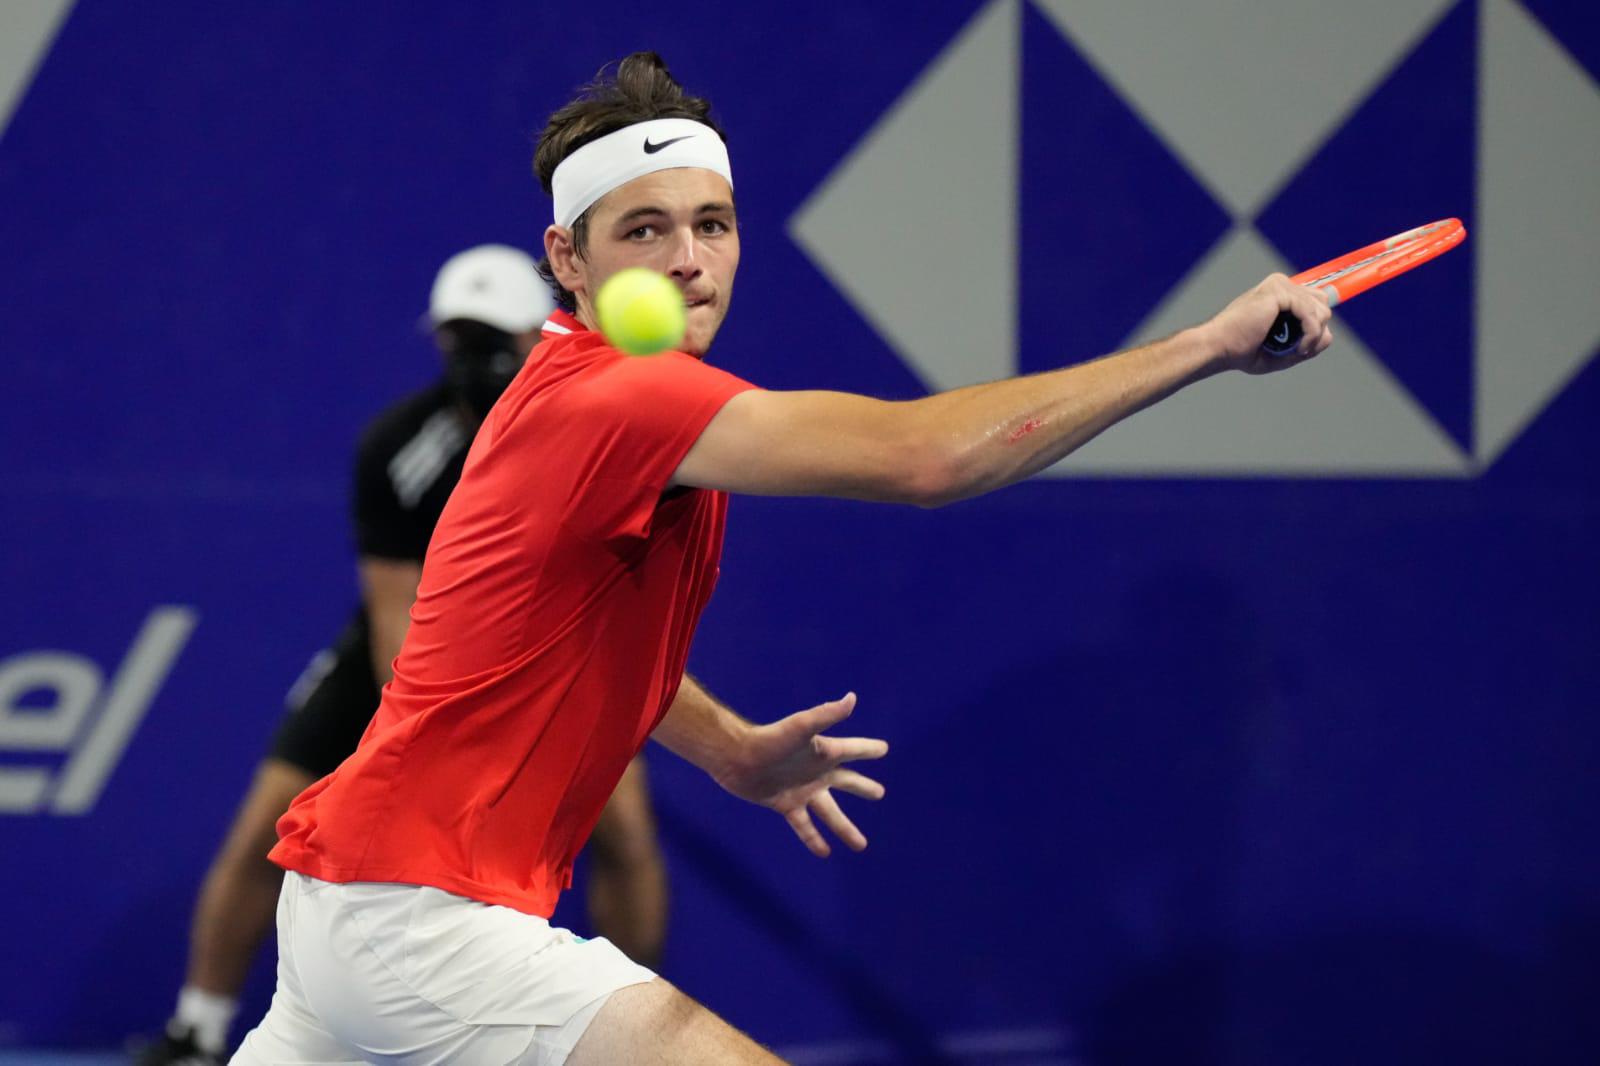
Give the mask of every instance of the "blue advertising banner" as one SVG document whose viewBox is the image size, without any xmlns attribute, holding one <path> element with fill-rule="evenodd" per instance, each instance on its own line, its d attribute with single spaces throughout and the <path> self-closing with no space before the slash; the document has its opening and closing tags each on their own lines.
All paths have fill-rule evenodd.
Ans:
<svg viewBox="0 0 1600 1066">
<path fill-rule="evenodd" d="M 1600 1047 L 1600 777 L 1600 565 L 1600 370 L 1600 19 L 1592 5 L 1551 0 L 1402 0 L 1338 14 L 1307 0 L 1247 6 L 1092 0 L 668 7 L 617 0 L 573 10 L 492 0 L 449 6 L 74 2 L 19 13 L 0 58 L 0 373 L 0 857 L 0 1046 L 111 1047 L 160 1027 L 180 986 L 193 896 L 306 661 L 333 638 L 358 597 L 348 515 L 352 452 L 367 419 L 438 374 L 438 354 L 418 324 L 435 270 L 455 251 L 491 240 L 538 251 L 551 210 L 529 167 L 543 120 L 607 60 L 655 49 L 728 128 L 743 246 L 736 302 L 710 360 L 770 389 L 827 388 L 898 398 L 1061 366 L 1159 337 L 1206 317 L 1254 282 L 1439 217 L 1466 221 L 1465 247 L 1338 310 L 1336 348 L 1287 375 L 1213 378 L 1130 420 L 1026 484 L 934 511 L 813 499 L 735 498 L 719 585 L 691 653 L 694 674 L 747 716 L 768 720 L 853 689 L 861 697 L 852 728 L 891 741 L 883 803 L 850 807 L 872 846 L 818 861 L 770 813 L 742 804 L 661 749 L 649 755 L 674 892 L 665 975 L 768 1045 L 799 1062 L 1591 1063 Z M 250 982 L 236 1037 L 266 1009 L 271 951 Z"/>
</svg>

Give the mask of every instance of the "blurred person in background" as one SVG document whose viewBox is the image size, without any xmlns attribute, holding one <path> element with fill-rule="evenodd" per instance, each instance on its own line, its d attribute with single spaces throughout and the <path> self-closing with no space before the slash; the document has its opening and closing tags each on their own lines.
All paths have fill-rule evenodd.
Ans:
<svg viewBox="0 0 1600 1066">
<path fill-rule="evenodd" d="M 185 983 L 163 1038 L 139 1057 L 140 1066 L 222 1063 L 241 988 L 274 916 L 284 871 L 265 858 L 277 838 L 275 824 L 297 794 L 330 772 L 354 750 L 376 709 L 407 629 L 427 543 L 462 470 L 468 447 L 484 417 L 517 372 L 552 306 L 551 295 L 528 254 L 504 245 L 482 245 L 457 254 L 443 265 L 433 287 L 428 318 L 443 361 L 444 373 L 436 383 L 393 404 L 367 426 L 357 451 L 353 513 L 363 602 L 333 645 L 317 654 L 287 695 L 287 712 L 203 882 L 193 918 Z M 601 816 L 589 850 L 588 910 L 595 930 L 645 966 L 659 967 L 666 920 L 666 882 L 640 757 L 631 764 Z"/>
</svg>

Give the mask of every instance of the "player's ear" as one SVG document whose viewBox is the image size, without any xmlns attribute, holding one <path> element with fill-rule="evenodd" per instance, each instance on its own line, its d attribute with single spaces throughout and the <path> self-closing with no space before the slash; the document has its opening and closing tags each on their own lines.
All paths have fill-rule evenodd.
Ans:
<svg viewBox="0 0 1600 1066">
<path fill-rule="evenodd" d="M 571 230 L 552 223 L 544 232 L 544 245 L 547 258 L 556 279 L 566 290 L 575 293 L 584 289 L 583 276 L 577 262 L 578 257 L 572 241 Z"/>
</svg>

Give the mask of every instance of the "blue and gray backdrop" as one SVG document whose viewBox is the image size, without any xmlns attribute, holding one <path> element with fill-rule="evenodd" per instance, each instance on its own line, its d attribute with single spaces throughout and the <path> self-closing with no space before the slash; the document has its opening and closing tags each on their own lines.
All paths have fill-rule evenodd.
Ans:
<svg viewBox="0 0 1600 1066">
<path fill-rule="evenodd" d="M 937 512 L 814 500 L 735 500 L 722 582 L 693 652 L 694 671 L 748 715 L 769 718 L 855 688 L 860 729 L 892 740 L 885 803 L 857 811 L 872 848 L 819 863 L 778 822 L 656 751 L 658 798 L 675 888 L 668 975 L 734 1021 L 803 1062 L 1592 1063 L 1600 1046 L 1600 476 L 1600 14 L 1574 0 L 1213 0 L 990 0 L 984 3 L 536 5 L 510 1 L 427 6 L 12 0 L 0 21 L 0 1046 L 113 1046 L 171 1009 L 195 887 L 304 662 L 341 624 L 356 595 L 346 518 L 350 455 L 363 420 L 436 372 L 418 320 L 434 270 L 451 252 L 487 240 L 536 247 L 550 208 L 529 174 L 534 131 L 603 61 L 651 47 L 715 104 L 730 133 L 745 243 L 737 300 L 714 359 L 769 388 L 828 387 L 897 398 L 1077 361 L 1195 322 L 1256 279 L 1441 216 L 1462 216 L 1472 234 L 1465 248 L 1339 311 L 1339 349 L 1293 375 L 1209 381 L 1120 427 L 1030 483 Z M 262 965 L 244 1013 L 263 1010 L 272 975 Z"/>
</svg>

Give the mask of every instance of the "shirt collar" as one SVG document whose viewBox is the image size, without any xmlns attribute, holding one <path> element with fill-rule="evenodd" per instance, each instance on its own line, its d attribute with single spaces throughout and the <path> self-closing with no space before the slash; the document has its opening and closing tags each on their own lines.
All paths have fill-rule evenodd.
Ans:
<svg viewBox="0 0 1600 1066">
<path fill-rule="evenodd" d="M 561 309 L 556 309 L 548 318 L 542 326 L 541 333 L 545 336 L 559 336 L 589 331 L 588 327 L 584 326 L 573 314 Z"/>
</svg>

